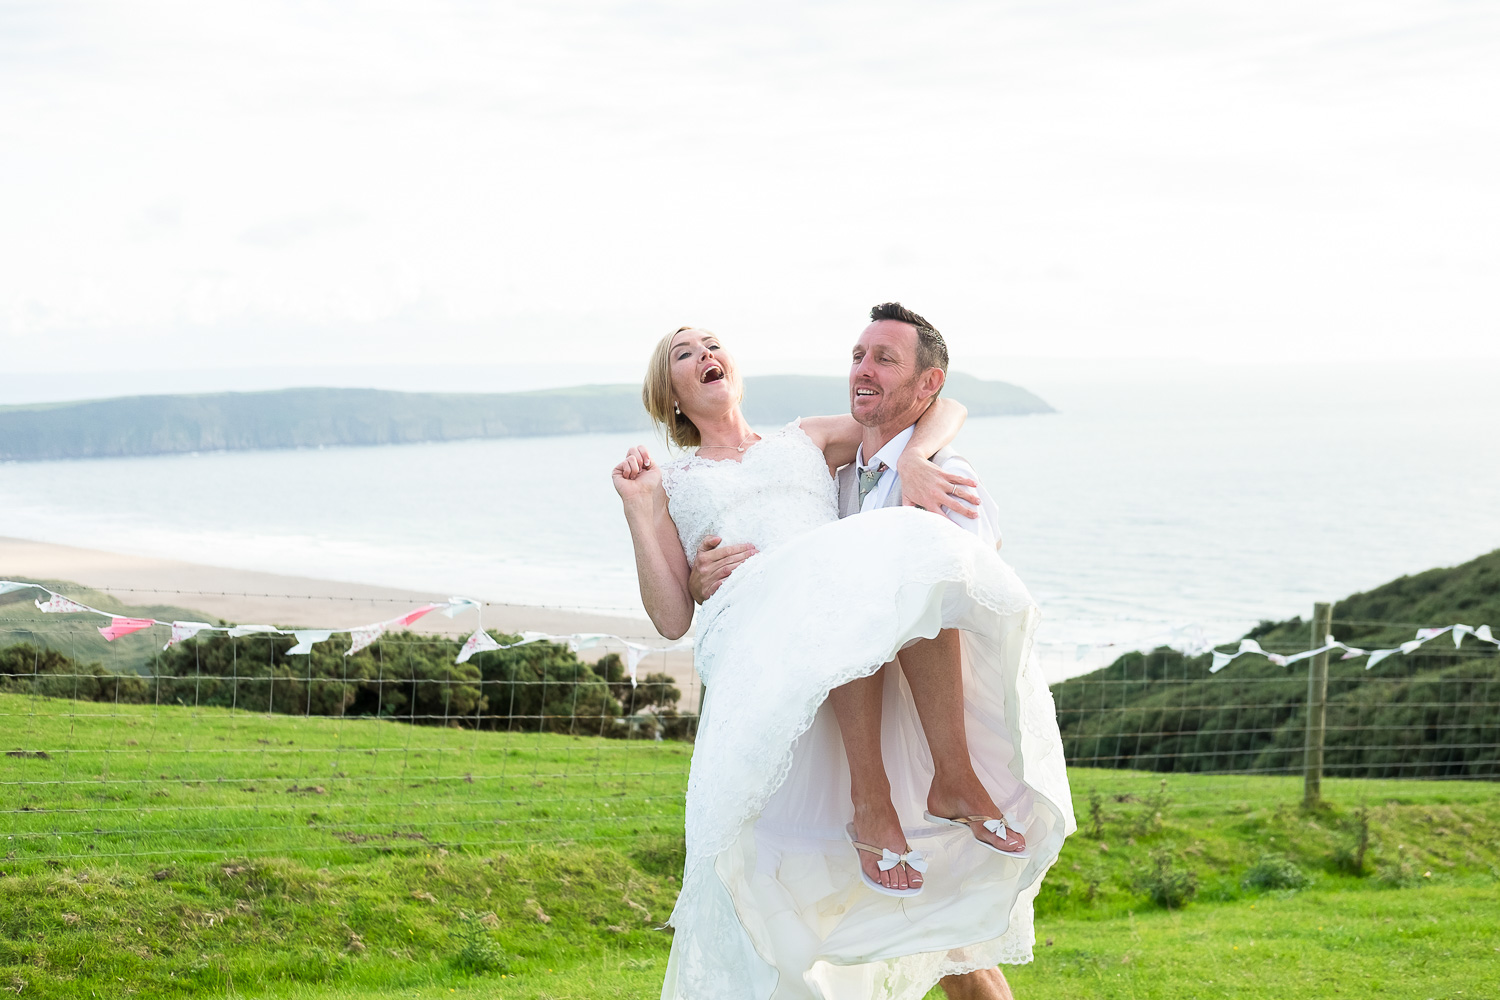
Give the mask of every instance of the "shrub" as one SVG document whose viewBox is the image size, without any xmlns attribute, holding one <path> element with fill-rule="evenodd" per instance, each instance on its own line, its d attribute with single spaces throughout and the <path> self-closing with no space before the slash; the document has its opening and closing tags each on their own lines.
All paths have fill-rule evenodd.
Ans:
<svg viewBox="0 0 1500 1000">
<path fill-rule="evenodd" d="M 1348 826 L 1353 836 L 1353 843 L 1336 849 L 1333 858 L 1335 868 L 1340 871 L 1360 877 L 1367 875 L 1366 862 L 1366 855 L 1369 844 L 1369 819 L 1367 810 L 1362 808 L 1355 812 Z"/>
<path fill-rule="evenodd" d="M 1103 798 L 1097 790 L 1091 790 L 1089 798 L 1089 835 L 1095 839 L 1102 839 L 1104 822 L 1103 807 Z"/>
<path fill-rule="evenodd" d="M 1198 881 L 1196 872 L 1178 867 L 1177 860 L 1167 849 L 1152 851 L 1150 868 L 1137 875 L 1135 887 L 1158 905 L 1168 909 L 1180 908 L 1197 895 Z"/>
<path fill-rule="evenodd" d="M 476 974 L 508 971 L 510 959 L 491 937 L 490 928 L 499 924 L 493 914 L 479 915 L 463 911 L 459 914 L 457 924 L 448 932 L 459 948 L 452 958 L 453 965 L 461 971 Z"/>
<path fill-rule="evenodd" d="M 1162 828 L 1166 811 L 1173 801 L 1167 794 L 1167 781 L 1162 778 L 1158 788 L 1147 796 L 1143 803 L 1143 807 L 1134 818 L 1131 828 L 1131 836 L 1143 837 Z"/>
<path fill-rule="evenodd" d="M 1297 889 L 1304 888 L 1312 883 L 1312 878 L 1285 855 L 1265 854 L 1249 868 L 1241 882 L 1242 888 L 1267 890 L 1274 889 Z"/>
<path fill-rule="evenodd" d="M 1413 859 L 1399 848 L 1395 861 L 1378 865 L 1376 875 L 1377 879 L 1381 885 L 1393 888 L 1411 888 L 1421 883 L 1422 878 Z"/>
</svg>

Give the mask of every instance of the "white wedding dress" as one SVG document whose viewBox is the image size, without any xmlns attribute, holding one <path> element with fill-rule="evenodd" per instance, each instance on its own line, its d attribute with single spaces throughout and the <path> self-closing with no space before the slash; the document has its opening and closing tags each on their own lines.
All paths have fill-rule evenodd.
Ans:
<svg viewBox="0 0 1500 1000">
<path fill-rule="evenodd" d="M 992 548 L 945 519 L 914 508 L 889 508 L 838 520 L 834 485 L 820 451 L 795 422 L 747 449 L 741 462 L 683 458 L 662 466 L 663 483 L 685 552 L 693 553 L 704 536 L 717 533 L 726 544 L 753 542 L 760 552 L 735 571 L 699 611 L 695 663 L 706 687 L 686 801 L 686 859 L 682 890 L 671 919 L 675 934 L 662 996 L 687 1000 L 919 1000 L 941 976 L 1032 959 L 1032 902 L 1066 835 L 1076 829 L 1053 702 L 1030 652 L 1038 612 L 1025 587 Z M 910 844 L 930 859 L 922 894 L 904 899 L 879 895 L 865 886 L 844 826 L 852 819 L 847 760 L 827 695 L 832 688 L 875 672 L 911 640 L 961 628 L 967 733 L 976 771 L 1011 824 L 1026 836 L 1030 858 L 1004 857 L 979 845 L 966 829 L 934 827 L 923 820 L 932 762 L 902 671 L 886 670 L 882 745 L 895 803 Z"/>
</svg>

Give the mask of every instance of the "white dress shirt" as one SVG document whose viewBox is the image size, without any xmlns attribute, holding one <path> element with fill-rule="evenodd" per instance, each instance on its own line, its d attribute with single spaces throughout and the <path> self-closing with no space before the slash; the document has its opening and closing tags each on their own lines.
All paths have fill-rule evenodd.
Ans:
<svg viewBox="0 0 1500 1000">
<path fill-rule="evenodd" d="M 898 434 L 878 451 L 868 463 L 864 460 L 862 444 L 856 454 L 856 466 L 862 471 L 884 464 L 888 467 L 863 501 L 859 512 L 864 513 L 880 508 L 888 497 L 896 476 L 895 470 L 896 462 L 914 434 L 914 424 Z M 944 506 L 941 510 L 953 523 L 977 535 L 988 544 L 1000 547 L 1001 537 L 998 520 L 998 506 L 982 483 L 973 490 L 980 497 L 979 516 L 971 519 Z M 979 482 L 977 474 L 966 460 L 954 455 L 941 465 L 943 471 Z"/>
</svg>

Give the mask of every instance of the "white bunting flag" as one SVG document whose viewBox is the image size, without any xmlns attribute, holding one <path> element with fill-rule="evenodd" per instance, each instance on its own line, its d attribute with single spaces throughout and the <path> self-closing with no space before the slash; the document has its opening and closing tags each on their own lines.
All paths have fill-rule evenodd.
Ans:
<svg viewBox="0 0 1500 1000">
<path fill-rule="evenodd" d="M 1385 659 L 1401 651 L 1397 649 L 1384 649 L 1371 652 L 1366 665 L 1367 670 L 1372 668 Z"/>
<path fill-rule="evenodd" d="M 45 613 L 68 613 L 89 612 L 94 610 L 57 594 L 51 593 L 48 601 L 44 602 L 39 600 L 35 602 L 38 609 Z"/>
<path fill-rule="evenodd" d="M 181 642 L 194 637 L 201 631 L 212 628 L 208 623 L 173 621 L 171 625 L 171 636 L 163 648 L 165 650 Z"/>
<path fill-rule="evenodd" d="M 626 642 L 627 664 L 628 673 L 632 688 L 637 687 L 637 679 L 638 667 L 643 658 L 653 650 L 649 647 Z"/>
<path fill-rule="evenodd" d="M 32 584 L 0 580 L 0 595 L 20 590 L 33 588 Z"/>
<path fill-rule="evenodd" d="M 505 648 L 485 631 L 477 629 L 465 642 L 455 661 L 457 663 L 465 663 L 475 655 L 482 652 Z"/>
<path fill-rule="evenodd" d="M 470 610 L 479 612 L 481 608 L 481 602 L 468 598 L 454 596 L 449 598 L 448 603 L 441 608 L 441 613 L 451 619 Z"/>
<path fill-rule="evenodd" d="M 311 653 L 314 644 L 325 641 L 330 638 L 333 630 L 296 630 L 292 632 L 297 641 L 295 645 L 286 651 L 286 655 L 306 655 Z"/>
<path fill-rule="evenodd" d="M 253 625 L 240 625 L 229 628 L 228 633 L 229 637 L 237 638 L 255 634 L 280 634 L 282 630 L 268 625 Z"/>
<path fill-rule="evenodd" d="M 613 637 L 607 634 L 591 633 L 578 633 L 567 637 L 569 647 L 574 653 L 587 649 L 595 647 L 605 640 Z"/>
</svg>

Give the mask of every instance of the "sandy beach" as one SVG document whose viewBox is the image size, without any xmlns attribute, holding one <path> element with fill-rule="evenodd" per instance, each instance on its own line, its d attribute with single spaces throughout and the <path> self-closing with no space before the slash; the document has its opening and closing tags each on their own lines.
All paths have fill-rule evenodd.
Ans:
<svg viewBox="0 0 1500 1000">
<path fill-rule="evenodd" d="M 123 554 L 0 536 L 0 579 L 31 581 L 67 581 L 110 594 L 128 604 L 168 603 L 200 611 L 206 616 L 242 624 L 274 624 L 283 626 L 349 628 L 385 619 L 427 602 L 447 600 L 451 595 L 269 573 Z M 608 633 L 652 645 L 667 644 L 647 619 L 556 608 L 485 602 L 483 617 L 485 628 L 516 632 L 525 630 L 564 634 L 579 632 Z M 684 692 L 683 707 L 695 711 L 699 686 L 693 671 L 691 649 L 649 655 L 641 668 L 644 673 L 664 670 L 672 675 Z M 468 634 L 475 627 L 472 615 L 452 620 L 433 614 L 417 623 L 415 631 L 456 637 Z M 582 653 L 588 660 L 620 649 L 615 643 Z M 483 594 L 462 595 L 484 600 Z"/>
</svg>

